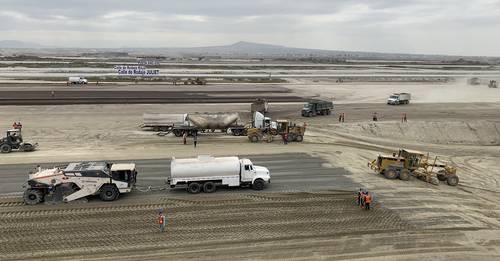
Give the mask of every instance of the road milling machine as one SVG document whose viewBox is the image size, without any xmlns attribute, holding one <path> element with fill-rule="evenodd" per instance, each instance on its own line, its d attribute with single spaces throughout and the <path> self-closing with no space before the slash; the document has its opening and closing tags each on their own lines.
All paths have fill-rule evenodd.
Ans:
<svg viewBox="0 0 500 261">
<path fill-rule="evenodd" d="M 437 156 L 432 159 L 429 158 L 429 154 L 425 154 L 421 152 L 405 149 L 401 149 L 397 154 L 393 152 L 393 155 L 379 155 L 378 158 L 368 163 L 370 168 L 383 175 L 388 179 L 394 179 L 398 178 L 405 181 L 409 180 L 411 175 L 412 176 L 435 185 L 439 185 L 439 181 L 446 181 L 447 184 L 451 186 L 455 186 L 459 184 L 459 179 L 456 173 L 456 168 L 439 162 Z"/>
<path fill-rule="evenodd" d="M 51 198 L 55 202 L 59 201 L 68 202 L 88 196 L 93 195 L 99 195 L 102 201 L 112 201 L 118 199 L 120 194 L 131 192 L 136 182 L 137 173 L 136 168 L 134 163 L 83 162 L 71 163 L 64 167 L 56 167 L 49 169 L 43 169 L 38 166 L 35 173 L 29 174 L 29 178 L 25 185 L 24 202 L 29 205 L 34 205 L 45 201 L 46 197 Z"/>
</svg>

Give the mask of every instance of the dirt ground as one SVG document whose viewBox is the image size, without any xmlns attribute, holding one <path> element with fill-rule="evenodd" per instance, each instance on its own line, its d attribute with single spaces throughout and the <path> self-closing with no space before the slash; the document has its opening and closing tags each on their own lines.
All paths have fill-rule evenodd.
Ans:
<svg viewBox="0 0 500 261">
<path fill-rule="evenodd" d="M 424 86 L 382 87 L 383 91 L 375 90 L 376 85 L 331 87 L 325 85 L 309 86 L 307 90 L 299 84 L 286 86 L 298 92 L 318 93 L 322 96 L 336 95 L 338 103 L 334 111 L 346 113 L 346 122 L 339 124 L 337 115 L 311 118 L 299 117 L 300 103 L 271 104 L 271 118 L 288 118 L 308 126 L 304 142 L 285 145 L 276 140 L 272 143 L 252 144 L 245 138 L 214 133 L 200 136 L 198 148 L 182 145 L 180 139 L 172 136 L 163 137 L 138 129 L 143 113 L 238 112 L 244 121 L 249 119 L 249 104 L 146 105 L 1 106 L 0 126 L 8 127 L 14 120 L 23 122 L 25 139 L 40 143 L 39 150 L 31 153 L 13 153 L 0 156 L 0 164 L 40 163 L 91 160 L 129 160 L 195 156 L 199 154 L 224 155 L 257 155 L 291 153 L 303 153 L 325 160 L 324 166 L 343 168 L 351 173 L 345 177 L 374 192 L 379 203 L 374 211 L 363 212 L 354 204 L 352 191 L 277 192 L 222 194 L 206 197 L 187 195 L 170 196 L 158 192 L 106 204 L 96 201 L 58 205 L 23 206 L 19 195 L 4 195 L 0 200 L 0 253 L 7 259 L 49 258 L 54 259 L 125 259 L 207 259 L 216 260 L 251 259 L 420 260 L 424 259 L 493 260 L 500 258 L 500 208 L 493 199 L 500 193 L 500 92 L 483 86 L 429 85 Z M 457 167 L 461 185 L 452 188 L 443 183 L 437 186 L 414 179 L 409 181 L 389 180 L 372 172 L 366 163 L 381 153 L 388 153 L 402 147 L 428 152 Z M 386 92 L 412 90 L 416 101 L 407 106 L 390 106 L 383 103 Z M 159 234 L 152 220 L 152 214 L 159 206 L 170 210 L 171 225 L 165 234 Z M 417 95 L 433 89 L 439 91 L 428 97 Z M 372 112 L 378 112 L 381 121 L 371 122 Z M 401 123 L 401 113 L 408 113 L 408 123 Z M 369 90 L 365 96 L 359 95 L 361 101 L 356 102 L 358 93 Z M 443 103 L 434 103 L 440 97 Z"/>
</svg>

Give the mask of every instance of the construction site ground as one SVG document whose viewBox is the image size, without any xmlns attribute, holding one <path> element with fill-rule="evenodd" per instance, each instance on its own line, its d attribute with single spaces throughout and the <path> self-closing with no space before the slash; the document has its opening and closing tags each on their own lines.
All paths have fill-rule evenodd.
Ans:
<svg viewBox="0 0 500 261">
<path fill-rule="evenodd" d="M 239 112 L 245 122 L 250 119 L 249 104 L 137 104 L 18 106 L 1 106 L 1 125 L 7 127 L 14 121 L 22 121 L 24 139 L 40 143 L 40 149 L 31 153 L 12 153 L 0 156 L 0 227 L 0 253 L 3 259 L 27 259 L 31 258 L 72 259 L 189 259 L 196 258 L 216 260 L 253 259 L 285 259 L 308 260 L 312 259 L 409 260 L 437 259 L 472 260 L 498 260 L 500 256 L 500 208 L 496 202 L 500 189 L 500 103 L 480 99 L 484 93 L 474 96 L 474 103 L 456 96 L 442 104 L 424 100 L 404 106 L 388 106 L 383 101 L 384 94 L 373 93 L 356 103 L 346 89 L 344 102 L 337 102 L 333 116 L 302 118 L 299 114 L 301 103 L 272 103 L 270 116 L 274 119 L 287 118 L 299 124 L 308 123 L 304 142 L 285 145 L 277 139 L 271 143 L 249 143 L 247 138 L 213 133 L 200 135 L 197 148 L 171 135 L 163 137 L 139 129 L 143 113 Z M 21 192 L 27 173 L 40 163 L 49 166 L 64 162 L 83 160 L 135 161 L 138 165 L 140 189 L 113 202 L 102 202 L 95 197 L 66 204 L 26 206 L 22 203 Z M 170 157 L 192 157 L 200 154 L 223 155 L 243 155 L 270 169 L 272 184 L 262 192 L 249 189 L 223 189 L 213 194 L 191 195 L 184 191 L 164 188 L 164 181 L 169 172 Z M 415 179 L 409 181 L 389 180 L 369 170 L 366 164 L 380 153 L 389 153 L 402 147 L 428 152 L 457 167 L 461 183 L 455 188 L 442 183 L 438 187 Z M 354 194 L 360 186 L 375 193 L 377 204 L 373 211 L 364 211 L 355 205 Z M 164 207 L 169 221 L 166 233 L 160 234 L 155 223 L 156 209 Z M 345 112 L 345 123 L 338 123 L 338 112 Z M 291 86 L 300 97 L 304 94 L 301 86 Z M 310 93 L 322 92 L 325 86 L 311 88 Z M 407 113 L 408 123 L 401 123 L 401 113 Z M 379 115 L 379 122 L 370 121 L 374 111 Z"/>
</svg>

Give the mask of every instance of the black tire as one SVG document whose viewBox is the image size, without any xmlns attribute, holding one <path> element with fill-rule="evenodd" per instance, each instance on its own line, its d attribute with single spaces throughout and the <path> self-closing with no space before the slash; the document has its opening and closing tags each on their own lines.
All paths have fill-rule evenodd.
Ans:
<svg viewBox="0 0 500 261">
<path fill-rule="evenodd" d="M 203 191 L 206 193 L 211 193 L 215 192 L 217 188 L 215 183 L 211 182 L 207 182 L 203 184 Z"/>
<path fill-rule="evenodd" d="M 117 188 L 115 186 L 111 185 L 107 184 L 109 185 L 104 185 L 100 190 L 100 196 L 101 200 L 106 201 L 112 201 L 118 198 L 119 194 L 119 192 Z"/>
<path fill-rule="evenodd" d="M 41 191 L 37 189 L 29 189 L 25 191 L 23 196 L 24 202 L 28 205 L 34 205 L 39 203 L 43 201 L 44 196 L 42 192 L 43 191 Z"/>
<path fill-rule="evenodd" d="M 249 140 L 253 143 L 255 143 L 259 141 L 259 140 L 258 136 L 254 135 L 253 135 L 249 137 Z"/>
<path fill-rule="evenodd" d="M 302 142 L 303 140 L 303 136 L 301 135 L 297 135 L 296 140 L 298 142 Z"/>
<path fill-rule="evenodd" d="M 3 153 L 10 153 L 12 149 L 10 145 L 6 144 L 4 144 L 0 146 L 0 152 Z"/>
<path fill-rule="evenodd" d="M 33 151 L 33 145 L 29 144 L 30 143 L 26 143 L 21 146 L 21 151 L 28 152 Z"/>
<path fill-rule="evenodd" d="M 450 186 L 454 186 L 458 185 L 459 181 L 459 180 L 458 176 L 454 175 L 451 175 L 447 177 L 447 184 Z"/>
<path fill-rule="evenodd" d="M 397 178 L 398 175 L 396 171 L 391 169 L 392 170 L 386 170 L 384 174 L 384 176 L 388 179 L 393 179 Z"/>
<path fill-rule="evenodd" d="M 437 177 L 439 181 L 446 181 L 447 179 L 446 175 L 444 174 L 437 174 Z"/>
<path fill-rule="evenodd" d="M 308 114 L 308 117 L 312 117 L 313 115 L 312 111 L 311 113 L 310 111 Z"/>
<path fill-rule="evenodd" d="M 405 169 L 404 171 L 403 169 L 399 175 L 399 178 L 404 181 L 408 181 L 410 178 L 410 173 L 409 171 Z"/>
<path fill-rule="evenodd" d="M 154 126 L 153 129 L 154 132 L 156 132 L 160 131 L 160 128 L 158 126 Z"/>
<path fill-rule="evenodd" d="M 252 188 L 255 190 L 263 190 L 265 185 L 265 184 L 264 180 L 260 179 L 256 179 L 252 185 Z"/>
<path fill-rule="evenodd" d="M 189 184 L 187 190 L 189 193 L 196 194 L 200 192 L 202 188 L 200 184 L 195 182 Z"/>
<path fill-rule="evenodd" d="M 173 134 L 177 137 L 181 137 L 182 135 L 182 133 L 178 130 L 173 130 Z"/>
</svg>

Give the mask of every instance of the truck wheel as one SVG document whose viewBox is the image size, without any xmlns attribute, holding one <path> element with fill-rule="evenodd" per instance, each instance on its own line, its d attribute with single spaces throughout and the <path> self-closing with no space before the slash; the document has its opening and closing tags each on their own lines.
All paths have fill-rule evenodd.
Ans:
<svg viewBox="0 0 500 261">
<path fill-rule="evenodd" d="M 25 203 L 29 205 L 34 205 L 39 203 L 43 201 L 43 195 L 42 191 L 35 189 L 29 189 L 25 191 L 24 194 L 23 198 Z"/>
<path fill-rule="evenodd" d="M 203 191 L 206 193 L 212 193 L 216 191 L 216 185 L 212 182 L 207 182 L 203 184 Z"/>
<path fill-rule="evenodd" d="M 398 177 L 396 176 L 398 176 L 396 171 L 391 169 L 392 170 L 386 170 L 384 174 L 384 176 L 388 179 L 394 179 Z"/>
<path fill-rule="evenodd" d="M 303 136 L 301 135 L 297 135 L 296 140 L 298 142 L 302 142 L 303 140 Z"/>
<path fill-rule="evenodd" d="M 310 111 L 307 115 L 308 117 L 312 117 L 313 115 L 312 111 L 311 113 Z"/>
<path fill-rule="evenodd" d="M 404 170 L 399 174 L 399 178 L 404 181 L 408 181 L 410 178 L 410 172 L 408 170 Z"/>
<path fill-rule="evenodd" d="M 109 185 L 105 185 L 101 188 L 100 195 L 101 200 L 106 201 L 112 201 L 118 198 L 119 194 L 119 192 L 117 188 L 115 186 L 111 185 L 107 184 Z"/>
<path fill-rule="evenodd" d="M 447 184 L 450 186 L 454 186 L 458 185 L 459 181 L 459 180 L 458 176 L 454 175 L 452 175 L 447 177 Z"/>
<path fill-rule="evenodd" d="M 261 179 L 256 179 L 253 184 L 252 186 L 254 190 L 262 190 L 264 188 L 265 184 L 265 182 Z"/>
<path fill-rule="evenodd" d="M 157 132 L 161 129 L 157 126 L 154 126 L 153 129 L 154 132 Z"/>
<path fill-rule="evenodd" d="M 10 153 L 12 149 L 10 145 L 6 144 L 4 144 L 0 146 L 0 152 L 3 153 Z"/>
<path fill-rule="evenodd" d="M 189 184 L 187 189 L 189 193 L 196 194 L 200 192 L 201 191 L 201 187 L 199 183 L 194 182 Z"/>
</svg>

